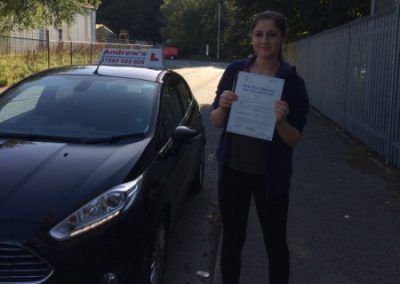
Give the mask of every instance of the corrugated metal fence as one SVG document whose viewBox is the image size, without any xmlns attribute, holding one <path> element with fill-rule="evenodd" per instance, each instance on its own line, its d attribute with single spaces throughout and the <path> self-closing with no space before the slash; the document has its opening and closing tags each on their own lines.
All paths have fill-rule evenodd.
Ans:
<svg viewBox="0 0 400 284">
<path fill-rule="evenodd" d="M 400 57 L 400 12 L 391 13 L 359 20 L 345 25 L 290 44 L 287 48 L 287 60 L 296 65 L 300 73 L 305 79 L 309 93 L 312 106 L 385 158 L 386 162 L 400 168 Z"/>
</svg>

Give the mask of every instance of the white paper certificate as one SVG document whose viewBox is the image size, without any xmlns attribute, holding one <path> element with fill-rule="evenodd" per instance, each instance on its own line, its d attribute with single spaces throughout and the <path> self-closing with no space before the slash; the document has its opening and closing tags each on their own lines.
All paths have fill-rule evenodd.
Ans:
<svg viewBox="0 0 400 284">
<path fill-rule="evenodd" d="M 280 100 L 284 83 L 284 79 L 245 72 L 239 72 L 236 85 L 235 92 L 239 99 L 232 104 L 227 126 L 227 131 L 230 132 L 257 138 L 271 141 L 273 136 L 276 120 L 275 105 L 276 101 Z"/>
</svg>

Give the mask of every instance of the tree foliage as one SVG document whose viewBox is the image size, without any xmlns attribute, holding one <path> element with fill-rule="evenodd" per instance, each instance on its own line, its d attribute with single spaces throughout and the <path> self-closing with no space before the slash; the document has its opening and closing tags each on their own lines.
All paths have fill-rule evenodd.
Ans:
<svg viewBox="0 0 400 284">
<path fill-rule="evenodd" d="M 366 0 L 324 0 L 318 1 L 302 0 L 298 0 L 298 11 L 301 16 L 302 25 L 304 28 L 303 35 L 311 35 L 342 24 L 369 14 L 370 5 L 370 1 Z"/>
<path fill-rule="evenodd" d="M 217 34 L 217 4 L 218 0 L 205 0 L 201 1 L 193 0 L 165 0 L 161 8 L 162 24 L 161 33 L 166 43 L 179 46 L 181 55 L 194 55 L 205 54 L 206 45 L 213 47 L 210 51 L 215 54 L 215 49 Z"/>
<path fill-rule="evenodd" d="M 229 58 L 246 56 L 252 52 L 249 27 L 252 20 L 257 13 L 267 10 L 275 10 L 281 12 L 286 16 L 288 25 L 286 36 L 286 41 L 293 41 L 345 23 L 369 14 L 370 0 L 268 0 L 205 0 L 201 1 L 187 0 L 165 0 L 161 7 L 162 21 L 162 37 L 171 41 L 183 50 L 185 54 L 198 54 L 207 41 L 215 49 L 217 45 L 217 3 L 221 3 L 222 10 L 221 21 L 221 56 Z"/>
<path fill-rule="evenodd" d="M 160 30 L 160 7 L 163 0 L 103 0 L 97 12 L 97 22 L 105 25 L 118 34 L 120 30 L 129 30 L 130 39 L 157 42 L 161 41 Z"/>
<path fill-rule="evenodd" d="M 96 6 L 100 4 L 101 0 L 0 0 L 0 32 L 5 33 L 15 29 L 24 29 L 35 28 L 52 25 L 55 26 L 60 25 L 63 21 L 68 22 L 73 21 L 76 14 L 79 13 L 84 13 L 84 6 Z"/>
</svg>

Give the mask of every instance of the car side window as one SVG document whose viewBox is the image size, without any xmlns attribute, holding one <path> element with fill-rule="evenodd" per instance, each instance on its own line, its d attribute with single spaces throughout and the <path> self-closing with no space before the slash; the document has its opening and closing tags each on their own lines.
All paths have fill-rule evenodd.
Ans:
<svg viewBox="0 0 400 284">
<path fill-rule="evenodd" d="M 179 79 L 177 85 L 179 92 L 180 97 L 182 101 L 185 111 L 185 113 L 190 106 L 192 100 L 192 96 L 187 86 L 183 80 Z"/>
<path fill-rule="evenodd" d="M 165 133 L 169 138 L 177 126 L 179 125 L 183 118 L 183 110 L 181 102 L 179 98 L 178 90 L 177 86 L 177 82 L 174 78 L 170 78 L 165 84 L 163 89 L 161 107 L 161 121 L 164 127 Z"/>
</svg>

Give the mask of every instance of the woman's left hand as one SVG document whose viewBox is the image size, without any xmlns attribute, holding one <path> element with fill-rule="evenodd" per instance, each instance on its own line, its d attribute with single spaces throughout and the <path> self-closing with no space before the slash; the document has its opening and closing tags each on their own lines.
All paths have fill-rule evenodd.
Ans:
<svg viewBox="0 0 400 284">
<path fill-rule="evenodd" d="M 287 103 L 287 102 L 280 100 L 278 101 L 277 101 L 275 105 L 276 117 L 276 124 L 280 124 L 281 122 L 285 120 L 289 113 L 289 107 Z"/>
</svg>

